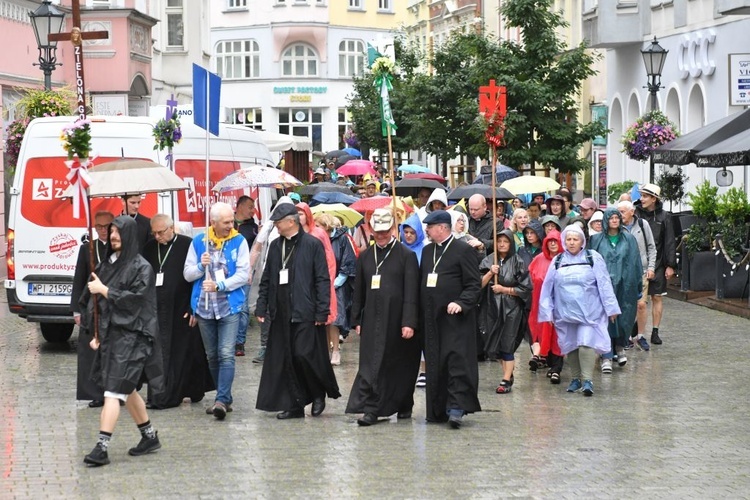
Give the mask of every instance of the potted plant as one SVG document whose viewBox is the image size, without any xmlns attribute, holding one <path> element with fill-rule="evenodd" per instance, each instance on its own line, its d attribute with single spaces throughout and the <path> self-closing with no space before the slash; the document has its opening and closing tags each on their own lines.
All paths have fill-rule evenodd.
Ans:
<svg viewBox="0 0 750 500">
<path fill-rule="evenodd" d="M 696 191 L 687 195 L 693 210 L 693 215 L 680 215 L 680 223 L 682 230 L 682 234 L 680 246 L 681 274 L 681 286 L 682 290 L 703 291 L 715 290 L 716 284 L 716 261 L 712 249 L 717 217 L 716 213 L 718 188 L 705 181 L 697 187 Z"/>
<path fill-rule="evenodd" d="M 747 247 L 748 243 L 748 221 L 750 221 L 750 206 L 744 188 L 734 187 L 719 197 L 716 203 L 715 244 L 714 248 L 716 255 L 716 290 L 717 298 L 729 298 L 744 297 L 748 291 L 748 263 L 750 263 L 750 252 Z"/>
</svg>

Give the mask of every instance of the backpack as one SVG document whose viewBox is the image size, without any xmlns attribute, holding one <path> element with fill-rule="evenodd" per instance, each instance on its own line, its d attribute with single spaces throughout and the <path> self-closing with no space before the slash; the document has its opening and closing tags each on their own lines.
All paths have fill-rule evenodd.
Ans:
<svg viewBox="0 0 750 500">
<path fill-rule="evenodd" d="M 574 266 L 581 265 L 588 265 L 593 268 L 594 264 L 593 257 L 589 249 L 585 249 L 586 263 L 582 263 L 560 264 L 561 258 L 563 254 L 558 254 L 554 259 L 554 265 L 556 270 L 562 267 Z"/>
</svg>

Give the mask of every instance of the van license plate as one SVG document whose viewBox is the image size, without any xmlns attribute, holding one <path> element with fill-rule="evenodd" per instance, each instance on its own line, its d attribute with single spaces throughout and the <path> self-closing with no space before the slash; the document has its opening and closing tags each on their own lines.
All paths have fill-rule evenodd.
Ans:
<svg viewBox="0 0 750 500">
<path fill-rule="evenodd" d="M 72 293 L 72 284 L 67 284 L 45 283 L 39 284 L 29 283 L 28 287 L 29 295 L 38 296 L 70 296 Z"/>
</svg>

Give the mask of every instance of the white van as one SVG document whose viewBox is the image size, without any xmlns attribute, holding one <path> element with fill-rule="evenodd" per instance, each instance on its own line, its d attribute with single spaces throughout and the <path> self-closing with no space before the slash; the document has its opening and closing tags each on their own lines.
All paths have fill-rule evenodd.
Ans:
<svg viewBox="0 0 750 500">
<path fill-rule="evenodd" d="M 72 334 L 74 323 L 69 308 L 72 283 L 79 246 L 88 229 L 84 218 L 74 219 L 71 200 L 62 196 L 68 186 L 66 160 L 60 137 L 63 127 L 75 121 L 75 117 L 36 118 L 29 124 L 22 143 L 13 184 L 6 196 L 11 196 L 7 232 L 7 277 L 5 284 L 10 311 L 31 322 L 39 322 L 42 334 L 47 341 L 66 341 Z M 183 139 L 174 148 L 174 171 L 190 185 L 189 191 L 145 195 L 140 210 L 146 217 L 161 212 L 171 214 L 176 222 L 189 223 L 199 232 L 205 225 L 205 196 L 206 190 L 205 167 L 206 147 L 205 130 L 186 122 L 182 125 Z M 155 152 L 152 131 L 156 120 L 146 117 L 91 117 L 92 154 L 97 155 L 93 166 L 123 157 L 153 160 L 165 166 L 167 151 Z M 210 137 L 209 188 L 245 162 L 273 166 L 271 154 L 257 133 L 245 127 L 221 125 L 219 137 Z M 118 216 L 123 210 L 120 198 L 97 198 L 91 200 L 91 215 L 100 210 L 107 210 Z M 237 198 L 250 190 L 210 195 L 213 201 L 225 201 L 233 205 Z M 270 209 L 272 195 L 266 189 L 255 196 L 264 214 Z"/>
</svg>

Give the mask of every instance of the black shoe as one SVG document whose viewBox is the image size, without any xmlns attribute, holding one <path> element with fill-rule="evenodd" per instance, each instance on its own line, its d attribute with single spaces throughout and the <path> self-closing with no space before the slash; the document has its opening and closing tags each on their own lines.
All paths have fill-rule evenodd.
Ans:
<svg viewBox="0 0 750 500">
<path fill-rule="evenodd" d="M 449 418 L 449 423 L 451 427 L 451 428 L 456 429 L 460 429 L 460 428 L 462 424 L 462 418 L 464 418 L 460 415 L 451 415 Z"/>
<path fill-rule="evenodd" d="M 357 422 L 360 426 L 370 426 L 378 423 L 378 418 L 375 414 L 371 413 L 365 413 L 362 418 L 358 419 Z"/>
<path fill-rule="evenodd" d="M 659 336 L 658 332 L 652 332 L 651 339 L 650 338 L 651 344 L 658 345 L 662 345 L 663 342 L 662 341 Z"/>
<path fill-rule="evenodd" d="M 288 419 L 305 418 L 304 409 L 295 409 L 293 410 L 288 410 L 277 414 L 276 418 L 282 420 Z"/>
<path fill-rule="evenodd" d="M 237 343 L 235 347 L 235 356 L 236 356 L 240 357 L 245 356 L 245 344 L 243 343 Z"/>
<path fill-rule="evenodd" d="M 108 453 L 106 449 L 97 444 L 89 454 L 84 457 L 84 463 L 95 466 L 101 466 L 109 464 Z"/>
<path fill-rule="evenodd" d="M 104 401 L 102 400 L 92 400 L 92 401 L 88 403 L 88 407 L 93 408 L 98 408 L 103 406 L 104 405 Z"/>
<path fill-rule="evenodd" d="M 161 448 L 160 442 L 158 438 L 158 431 L 154 438 L 150 439 L 144 436 L 136 446 L 128 450 L 128 454 L 132 456 L 139 456 L 147 454 L 155 451 Z"/>
<path fill-rule="evenodd" d="M 408 411 L 404 411 L 400 412 L 397 413 L 397 419 L 401 420 L 410 419 L 412 418 L 412 412 L 413 411 L 409 410 Z"/>
<path fill-rule="evenodd" d="M 145 408 L 148 409 L 157 409 L 151 401 L 147 401 L 145 404 Z"/>
<path fill-rule="evenodd" d="M 223 420 L 228 412 L 227 406 L 224 403 L 216 401 L 213 407 L 213 412 L 212 412 L 214 417 L 219 420 Z"/>
<path fill-rule="evenodd" d="M 205 409 L 207 415 L 213 415 L 214 413 L 215 404 L 211 406 L 206 408 L 206 411 Z M 226 409 L 226 413 L 229 413 L 233 411 L 232 405 L 230 404 L 224 404 L 224 405 Z"/>
<path fill-rule="evenodd" d="M 316 417 L 322 414 L 326 406 L 324 398 L 316 398 L 313 402 L 311 412 L 312 416 Z"/>
</svg>

